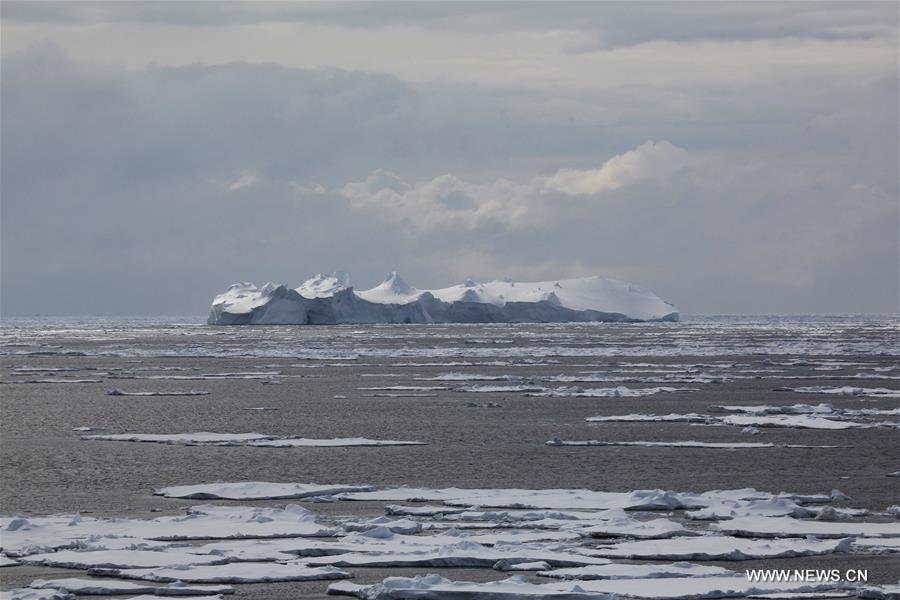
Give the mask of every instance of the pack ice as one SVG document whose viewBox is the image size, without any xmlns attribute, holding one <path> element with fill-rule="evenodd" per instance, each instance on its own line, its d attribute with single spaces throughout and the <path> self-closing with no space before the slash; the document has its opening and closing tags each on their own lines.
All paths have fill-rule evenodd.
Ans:
<svg viewBox="0 0 900 600">
<path fill-rule="evenodd" d="M 462 284 L 441 289 L 421 290 L 410 286 L 395 272 L 391 272 L 381 284 L 371 289 L 357 292 L 351 287 L 347 274 L 317 275 L 295 288 L 268 283 L 261 287 L 248 283 L 234 284 L 213 300 L 208 323 L 214 325 L 271 324 L 416 323 L 563 322 L 578 321 L 678 321 L 678 309 L 647 290 L 619 280 L 594 277 L 529 283 L 498 280 L 481 283 L 468 280 Z"/>
</svg>

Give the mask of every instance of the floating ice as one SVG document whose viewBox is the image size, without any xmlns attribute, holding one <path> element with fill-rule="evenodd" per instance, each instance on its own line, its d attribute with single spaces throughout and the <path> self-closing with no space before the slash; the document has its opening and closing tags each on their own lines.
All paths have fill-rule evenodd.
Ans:
<svg viewBox="0 0 900 600">
<path fill-rule="evenodd" d="M 598 557 L 654 560 L 750 560 L 822 555 L 848 551 L 852 539 L 829 540 L 807 539 L 751 539 L 726 536 L 708 536 L 682 537 L 660 540 L 645 540 L 622 542 L 618 544 L 598 547 L 587 552 Z"/>
<path fill-rule="evenodd" d="M 796 404 L 787 406 L 765 405 L 748 405 L 744 406 L 728 405 L 715 405 L 708 407 L 708 411 L 715 412 L 742 413 L 756 416 L 778 414 L 813 414 L 824 415 L 831 414 L 835 411 L 830 404 L 821 403 L 817 405 L 801 404 Z"/>
<path fill-rule="evenodd" d="M 189 583 L 254 583 L 296 581 L 329 580 L 348 578 L 351 574 L 332 567 L 311 567 L 304 561 L 288 561 L 286 562 L 238 562 L 221 565 L 196 565 L 171 568 L 141 569 L 98 569 L 88 572 L 92 574 L 162 582 L 172 582 L 181 581 Z"/>
<path fill-rule="evenodd" d="M 679 523 L 663 518 L 657 518 L 649 520 L 638 520 L 628 515 L 623 511 L 610 511 L 605 517 L 609 520 L 602 524 L 589 527 L 581 531 L 593 537 L 631 537 L 641 539 L 658 539 L 684 536 L 697 535 L 697 532 L 687 529 Z"/>
<path fill-rule="evenodd" d="M 393 446 L 426 445 L 426 442 L 414 441 L 380 440 L 358 438 L 351 438 L 315 439 L 301 438 L 288 438 L 272 440 L 257 441 L 251 442 L 246 445 L 257 447 L 340 447 L 363 446 Z"/>
<path fill-rule="evenodd" d="M 537 392 L 529 392 L 525 395 L 532 396 L 575 397 L 638 397 L 664 393 L 697 391 L 691 388 L 658 387 L 646 388 L 630 388 L 623 386 L 610 388 L 589 388 L 567 387 L 547 389 Z"/>
<path fill-rule="evenodd" d="M 697 414 L 698 413 L 657 415 L 652 413 L 648 414 L 633 414 L 624 415 L 604 416 L 589 417 L 584 420 L 591 422 L 677 422 L 700 423 L 705 423 L 711 420 L 709 416 Z"/>
<path fill-rule="evenodd" d="M 39 579 L 32 581 L 29 587 L 37 589 L 60 589 L 78 595 L 106 595 L 149 594 L 159 596 L 197 596 L 221 594 L 230 594 L 234 592 L 234 588 L 226 585 L 200 586 L 191 586 L 180 583 L 176 583 L 164 585 L 154 585 L 142 584 L 105 578 L 100 579 L 65 578 L 49 580 Z"/>
<path fill-rule="evenodd" d="M 180 445 L 238 445 L 253 441 L 269 440 L 273 437 L 257 433 L 233 433 L 193 432 L 195 433 L 169 434 L 108 434 L 84 436 L 83 439 L 89 440 L 106 441 L 144 442 Z"/>
<path fill-rule="evenodd" d="M 739 449 L 784 448 L 818 448 L 822 449 L 841 448 L 847 446 L 825 445 L 811 445 L 740 442 L 706 442 L 689 440 L 685 441 L 662 442 L 650 441 L 612 441 L 590 440 L 562 440 L 555 438 L 546 442 L 547 446 L 621 446 L 654 447 L 699 448 L 734 450 Z"/>
<path fill-rule="evenodd" d="M 355 553 L 351 552 L 332 556 L 306 558 L 307 563 L 311 565 L 331 565 L 341 567 L 405 567 L 492 568 L 500 561 L 507 565 L 523 562 L 543 561 L 552 566 L 579 566 L 593 564 L 606 564 L 607 561 L 583 554 L 561 550 L 553 551 L 545 545 L 515 544 L 499 544 L 489 547 L 470 541 L 464 540 L 454 544 L 448 544 L 435 549 Z"/>
<path fill-rule="evenodd" d="M 900 390 L 896 390 L 885 388 L 869 388 L 845 386 L 838 387 L 828 386 L 809 386 L 792 388 L 788 387 L 780 388 L 776 391 L 785 391 L 801 393 L 830 394 L 848 396 L 861 396 L 891 398 L 900 398 Z"/>
<path fill-rule="evenodd" d="M 707 566 L 686 562 L 678 562 L 670 564 L 636 564 L 618 563 L 542 571 L 538 575 L 551 578 L 579 580 L 610 579 L 618 579 L 690 577 L 734 576 L 735 572 L 721 567 Z"/>
<path fill-rule="evenodd" d="M 6 555 L 0 554 L 0 567 L 6 567 L 15 566 L 21 564 L 20 562 Z"/>
<path fill-rule="evenodd" d="M 43 589 L 21 588 L 8 591 L 0 591 L 0 600 L 70 600 L 74 597 L 66 591 L 51 589 Z"/>
<path fill-rule="evenodd" d="M 772 583 L 750 582 L 746 576 L 648 578 L 644 579 L 603 579 L 533 584 L 518 576 L 506 580 L 483 583 L 452 581 L 436 575 L 421 575 L 414 577 L 391 577 L 378 584 L 362 585 L 344 582 L 329 585 L 329 593 L 355 596 L 367 600 L 395 600 L 399 599 L 436 600 L 520 600 L 543 598 L 562 600 L 574 600 L 578 598 L 593 598 L 601 600 L 625 596 L 662 600 L 743 597 L 764 593 L 783 592 L 809 592 L 838 589 L 845 586 L 832 583 Z"/>
<path fill-rule="evenodd" d="M 390 273 L 383 283 L 373 289 L 357 292 L 350 288 L 345 277 L 331 279 L 320 274 L 293 290 L 284 285 L 267 284 L 261 288 L 249 283 L 235 284 L 214 299 L 208 322 L 215 325 L 262 324 L 412 323 L 457 322 L 556 322 L 579 321 L 678 321 L 678 310 L 650 292 L 621 281 L 596 277 L 531 283 L 503 281 L 476 283 L 469 281 L 461 285 L 435 290 L 419 290 L 408 285 L 395 273 Z"/>
<path fill-rule="evenodd" d="M 734 519 L 717 523 L 712 526 L 725 533 L 733 535 L 761 537 L 798 537 L 815 536 L 819 538 L 840 538 L 853 536 L 864 537 L 900 537 L 900 528 L 897 523 L 869 523 L 844 521 L 840 522 L 831 522 L 816 520 L 800 520 L 788 517 L 739 517 Z"/>
<path fill-rule="evenodd" d="M 172 498 L 197 499 L 252 500 L 293 499 L 357 492 L 367 492 L 373 490 L 373 486 L 363 485 L 326 485 L 294 483 L 248 482 L 234 482 L 176 486 L 165 487 L 155 490 L 154 494 Z"/>
<path fill-rule="evenodd" d="M 37 564 L 54 567 L 78 569 L 103 568 L 137 568 L 202 564 L 220 564 L 227 561 L 218 556 L 202 556 L 178 549 L 168 548 L 161 550 L 107 550 L 87 551 L 61 550 L 49 553 L 30 555 L 21 560 L 28 564 Z"/>
<path fill-rule="evenodd" d="M 282 448 L 289 447 L 329 447 L 425 445 L 423 441 L 374 440 L 360 437 L 352 438 L 329 438 L 323 439 L 301 438 L 281 438 L 255 433 L 228 434 L 203 432 L 179 434 L 111 434 L 83 436 L 86 440 L 140 442 L 146 442 L 179 445 L 245 446 Z M 264 406 L 253 410 L 266 410 Z"/>
<path fill-rule="evenodd" d="M 107 395 L 116 396 L 188 396 L 209 395 L 210 391 L 198 390 L 176 391 L 144 391 L 130 392 L 115 388 L 107 391 Z"/>
</svg>

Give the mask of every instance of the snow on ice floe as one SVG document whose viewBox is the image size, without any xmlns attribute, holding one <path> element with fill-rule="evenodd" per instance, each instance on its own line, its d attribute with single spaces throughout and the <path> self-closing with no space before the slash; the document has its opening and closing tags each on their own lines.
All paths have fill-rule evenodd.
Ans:
<svg viewBox="0 0 900 600">
<path fill-rule="evenodd" d="M 690 440 L 684 441 L 661 442 L 651 441 L 613 441 L 591 440 L 563 440 L 556 438 L 546 441 L 546 445 L 551 446 L 599 447 L 608 446 L 654 447 L 667 448 L 698 448 L 731 450 L 746 449 L 787 448 L 818 448 L 822 449 L 843 448 L 848 446 L 822 445 L 778 444 L 762 442 L 758 443 L 748 442 L 706 442 Z"/>
<path fill-rule="evenodd" d="M 623 386 L 618 386 L 611 388 L 586 388 L 574 387 L 546 388 L 540 391 L 529 391 L 524 395 L 531 396 L 572 397 L 610 397 L 614 398 L 625 397 L 637 397 L 653 395 L 660 393 L 686 392 L 697 391 L 692 388 L 657 387 L 647 388 L 630 388 Z"/>
<path fill-rule="evenodd" d="M 215 325 L 260 324 L 412 323 L 451 323 L 610 321 L 678 321 L 678 310 L 651 292 L 625 282 L 597 277 L 529 283 L 508 281 L 466 282 L 460 285 L 436 290 L 419 290 L 409 285 L 394 272 L 373 289 L 355 292 L 345 275 L 316 276 L 294 289 L 270 283 L 260 288 L 250 283 L 234 284 L 213 300 L 208 323 Z"/>
<path fill-rule="evenodd" d="M 190 396 L 209 395 L 210 391 L 200 390 L 172 391 L 140 391 L 132 392 L 126 391 L 116 388 L 106 391 L 107 395 L 114 396 Z"/>
<path fill-rule="evenodd" d="M 0 591 L 0 600 L 70 600 L 75 597 L 66 591 L 53 589 L 43 589 L 22 588 L 6 591 Z"/>
<path fill-rule="evenodd" d="M 797 387 L 793 388 L 789 387 L 778 388 L 778 391 L 782 391 L 802 393 L 828 394 L 846 396 L 859 396 L 889 398 L 900 398 L 900 390 L 894 390 L 886 388 L 869 388 L 845 386 L 838 387 L 828 386 L 811 386 L 807 387 Z"/>
<path fill-rule="evenodd" d="M 338 499 L 351 500 L 405 502 L 440 501 L 450 506 L 476 506 L 492 508 L 571 510 L 591 510 L 614 509 L 637 510 L 669 510 L 702 508 L 727 500 L 743 500 L 772 498 L 772 494 L 751 489 L 721 490 L 699 493 L 679 492 L 660 490 L 638 490 L 627 492 L 606 492 L 581 489 L 474 489 L 452 488 L 437 489 L 402 486 L 380 490 L 338 494 Z M 805 502 L 829 502 L 829 496 L 812 495 L 801 498 Z"/>
<path fill-rule="evenodd" d="M 721 567 L 713 566 L 707 566 L 686 562 L 677 562 L 669 564 L 638 564 L 616 563 L 541 571 L 537 574 L 543 577 L 572 580 L 617 579 L 635 579 L 658 578 L 689 577 L 734 576 L 735 572 Z"/>
<path fill-rule="evenodd" d="M 54 552 L 29 555 L 20 560 L 27 564 L 35 564 L 53 567 L 79 569 L 102 568 L 137 568 L 171 566 L 198 564 L 220 564 L 226 562 L 223 558 L 216 556 L 204 556 L 191 553 L 183 549 L 167 548 L 158 550 L 97 550 L 93 551 L 59 550 Z"/>
<path fill-rule="evenodd" d="M 363 446 L 391 446 L 424 445 L 426 442 L 414 441 L 384 440 L 374 440 L 360 437 L 315 439 L 311 438 L 282 438 L 255 433 L 228 434 L 204 432 L 180 434 L 100 434 L 85 436 L 81 439 L 100 441 L 140 442 L 196 446 L 200 445 L 223 446 L 244 446 L 282 448 L 293 447 L 340 447 Z M 252 410 L 267 410 L 264 408 L 256 408 Z"/>
<path fill-rule="evenodd" d="M 179 582 L 163 585 L 143 584 L 106 578 L 100 579 L 70 578 L 48 580 L 38 579 L 31 582 L 30 587 L 36 589 L 59 589 L 78 595 L 110 595 L 143 594 L 159 596 L 199 596 L 225 594 L 231 594 L 235 591 L 231 586 L 223 585 L 200 586 L 183 584 Z"/>
<path fill-rule="evenodd" d="M 237 562 L 221 565 L 194 565 L 177 567 L 142 569 L 98 569 L 90 571 L 91 574 L 160 582 L 215 583 L 227 584 L 326 580 L 341 579 L 351 577 L 349 573 L 330 566 L 318 567 L 309 566 L 306 561 L 288 561 L 284 562 Z"/>
<path fill-rule="evenodd" d="M 12 558 L 3 554 L 0 554 L 0 567 L 6 567 L 15 566 L 21 564 L 19 561 Z"/>
<path fill-rule="evenodd" d="M 730 560 L 734 561 L 822 555 L 848 551 L 852 542 L 850 538 L 821 540 L 816 538 L 755 539 L 727 536 L 706 535 L 693 537 L 682 537 L 660 540 L 643 540 L 622 542 L 614 545 L 603 545 L 588 551 L 593 556 L 609 558 L 656 560 Z"/>
<path fill-rule="evenodd" d="M 631 579 L 598 579 L 534 584 L 517 575 L 506 580 L 481 583 L 449 580 L 437 575 L 428 574 L 411 577 L 390 577 L 377 584 L 362 585 L 344 581 L 329 586 L 329 593 L 354 596 L 367 600 L 396 600 L 403 599 L 432 600 L 508 600 L 546 598 L 561 600 L 588 598 L 603 600 L 623 596 L 668 600 L 696 598 L 716 598 L 741 597 L 761 593 L 786 592 L 809 592 L 841 588 L 842 584 L 826 583 L 770 583 L 750 582 L 745 575 L 710 577 L 686 577 Z"/>
<path fill-rule="evenodd" d="M 168 541 L 203 539 L 227 539 L 326 536 L 335 534 L 336 529 L 318 523 L 311 512 L 297 505 L 289 505 L 283 508 L 247 507 L 228 507 L 204 505 L 189 508 L 186 514 L 177 516 L 163 516 L 152 519 L 102 519 L 78 516 L 28 517 L 1 518 L 3 552 L 14 557 L 24 556 L 64 549 L 76 549 L 87 546 L 103 550 L 107 539 L 120 542 L 112 548 L 127 548 L 134 546 L 141 550 L 145 540 Z"/>
<path fill-rule="evenodd" d="M 584 420 L 591 422 L 684 422 L 703 425 L 729 425 L 743 428 L 776 427 L 833 430 L 887 426 L 894 427 L 895 423 L 874 423 L 853 421 L 843 419 L 841 414 L 816 412 L 812 414 L 799 413 L 777 414 L 740 414 L 741 411 L 731 411 L 737 414 L 711 415 L 694 413 L 658 415 L 652 413 L 589 417 Z M 727 407 L 731 408 L 747 408 L 745 407 Z M 819 416 L 826 413 L 828 416 Z"/>
<path fill-rule="evenodd" d="M 414 549 L 402 551 L 371 552 L 357 553 L 351 552 L 330 556 L 306 558 L 307 563 L 311 565 L 330 565 L 340 567 L 419 567 L 446 568 L 494 568 L 502 571 L 505 566 L 526 562 L 544 562 L 552 566 L 578 566 L 594 564 L 607 564 L 605 560 L 579 553 L 561 550 L 554 550 L 543 544 L 500 544 L 490 547 L 464 540 L 453 544 L 448 544 L 438 548 Z"/>
<path fill-rule="evenodd" d="M 711 412 L 742 413 L 757 416 L 779 414 L 804 414 L 827 415 L 833 414 L 835 411 L 831 404 L 821 403 L 817 405 L 797 404 L 784 406 L 770 405 L 713 405 L 706 408 Z"/>
<path fill-rule="evenodd" d="M 245 482 L 222 483 L 170 486 L 155 490 L 154 494 L 171 498 L 194 499 L 255 500 L 295 499 L 358 492 L 365 492 L 374 490 L 374 486 L 364 485 L 325 485 L 297 483 Z"/>
<path fill-rule="evenodd" d="M 249 442 L 274 439 L 270 436 L 253 432 L 249 433 L 234 433 L 194 432 L 195 433 L 171 434 L 142 434 L 136 433 L 91 435 L 81 438 L 87 440 L 108 441 L 141 442 L 180 445 L 242 445 Z"/>
<path fill-rule="evenodd" d="M 900 527 L 896 522 L 878 523 L 847 521 L 834 522 L 818 520 L 801 520 L 788 517 L 763 517 L 749 516 L 713 523 L 714 528 L 731 535 L 762 537 L 799 537 L 814 536 L 818 538 L 876 537 L 900 537 Z"/>
</svg>

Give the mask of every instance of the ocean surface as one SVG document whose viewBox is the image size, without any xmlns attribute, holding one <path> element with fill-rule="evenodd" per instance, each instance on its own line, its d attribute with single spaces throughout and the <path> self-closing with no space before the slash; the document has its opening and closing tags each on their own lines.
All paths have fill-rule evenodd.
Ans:
<svg viewBox="0 0 900 600">
<path fill-rule="evenodd" d="M 152 492 L 165 486 L 244 481 L 488 489 L 580 488 L 614 492 L 654 489 L 688 492 L 750 488 L 772 493 L 828 494 L 836 488 L 851 498 L 840 505 L 870 511 L 863 519 L 885 522 L 887 507 L 900 501 L 900 478 L 886 476 L 899 470 L 900 345 L 897 316 L 687 316 L 680 323 L 607 324 L 260 326 L 210 327 L 201 318 L 5 318 L 0 327 L 0 516 L 72 514 L 142 518 L 176 514 L 205 501 L 162 497 Z M 273 447 L 182 445 L 88 440 L 84 435 L 205 433 L 257 433 L 279 438 L 406 440 L 425 442 L 417 446 L 353 447 Z M 729 567 L 868 567 L 876 581 L 897 582 L 897 555 L 844 555 L 717 564 Z M 723 407 L 788 407 L 827 405 L 825 421 L 812 419 L 813 426 L 733 426 L 723 422 Z M 324 597 L 328 582 L 237 585 L 238 597 L 279 599 Z M 306 507 L 328 519 L 379 517 L 388 502 L 303 502 Z M 35 578 L 83 576 L 85 571 L 36 566 L 17 566 L 0 569 L 1 589 L 23 586 Z M 589 417 L 705 414 L 709 422 L 587 421 Z M 354 569 L 355 582 L 375 582 L 392 575 L 415 575 L 436 569 Z M 502 579 L 508 575 L 488 569 L 436 571 L 468 580 Z M 253 500 L 251 505 L 284 506 L 288 501 Z M 819 428 L 822 424 L 850 422 L 849 428 Z M 708 447 L 678 447 L 685 442 L 713 445 Z M 775 414 L 778 419 L 817 416 Z M 110 390 L 146 396 L 110 395 Z M 591 441 L 605 445 L 564 445 Z"/>
</svg>

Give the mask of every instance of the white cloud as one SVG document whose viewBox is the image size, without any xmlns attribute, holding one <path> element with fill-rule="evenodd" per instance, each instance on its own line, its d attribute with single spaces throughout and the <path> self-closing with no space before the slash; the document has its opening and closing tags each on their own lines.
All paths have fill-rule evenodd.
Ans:
<svg viewBox="0 0 900 600">
<path fill-rule="evenodd" d="M 256 185 L 258 181 L 258 175 L 253 172 L 244 172 L 236 179 L 228 185 L 228 190 L 233 192 Z"/>
<path fill-rule="evenodd" d="M 616 189 L 648 179 L 665 180 L 690 163 L 690 157 L 684 149 L 677 147 L 666 141 L 656 142 L 648 141 L 635 149 L 616 156 L 607 161 L 601 168 L 593 170 L 562 169 L 545 182 L 545 189 L 558 191 L 570 195 L 593 195 Z"/>
</svg>

